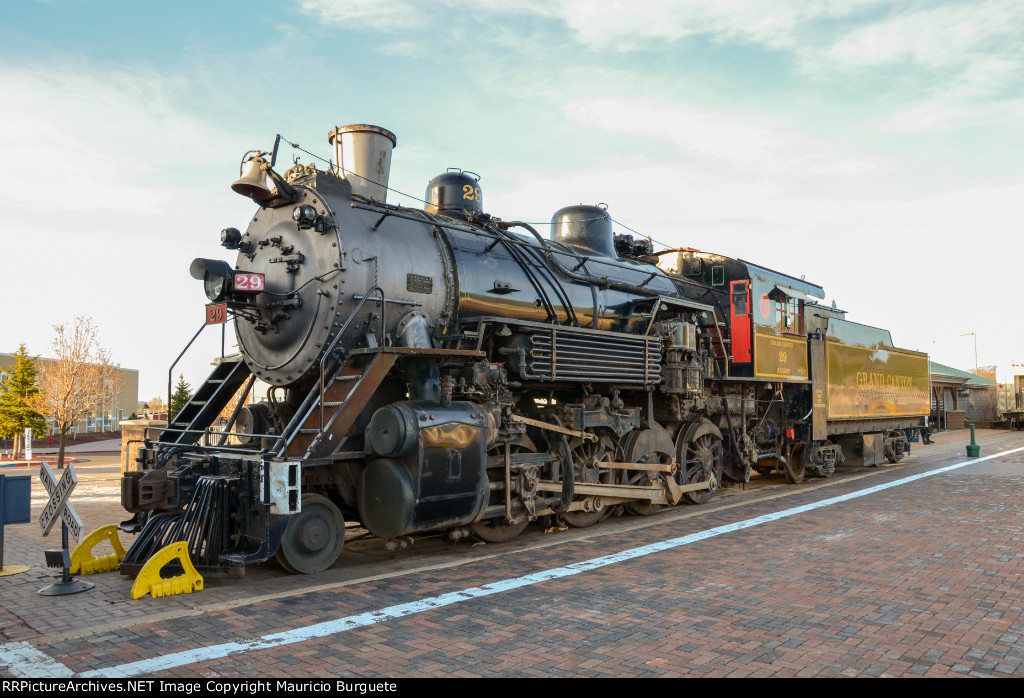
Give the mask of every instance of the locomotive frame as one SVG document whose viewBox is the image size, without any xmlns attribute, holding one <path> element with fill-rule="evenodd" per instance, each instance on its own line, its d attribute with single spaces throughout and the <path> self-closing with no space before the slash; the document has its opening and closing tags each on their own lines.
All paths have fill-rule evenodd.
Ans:
<svg viewBox="0 0 1024 698">
<path fill-rule="evenodd" d="M 191 270 L 214 303 L 226 303 L 233 314 L 242 354 L 223 360 L 172 422 L 139 450 L 138 469 L 122 479 L 122 504 L 134 517 L 120 526 L 139 535 L 120 569 L 132 575 L 162 546 L 185 539 L 194 565 L 207 571 L 236 571 L 274 556 L 289 572 L 316 573 L 334 564 L 344 544 L 345 520 L 356 521 L 395 548 L 428 531 L 495 542 L 511 539 L 536 519 L 549 516 L 576 528 L 590 526 L 614 513 L 650 514 L 659 507 L 708 502 L 725 479 L 745 483 L 753 472 L 782 472 L 790 482 L 830 475 L 838 464 L 897 462 L 910 448 L 903 430 L 921 425 L 928 411 L 927 356 L 894 347 L 886 331 L 848 322 L 843 311 L 821 305 L 822 287 L 740 260 L 680 248 L 654 253 L 650 242 L 612 233 L 612 220 L 603 207 L 569 206 L 554 214 L 550 240 L 525 222 L 500 220 L 484 213 L 478 176 L 449 170 L 429 184 L 426 211 L 384 204 L 393 133 L 373 126 L 355 125 L 332 130 L 339 165 L 324 171 L 298 165 L 281 176 L 258 153 L 233 188 L 261 204 L 246 233 L 226 228 L 221 244 L 239 253 L 236 264 L 197 258 Z M 257 293 L 231 287 L 234 272 L 264 273 L 267 284 Z M 272 386 L 268 403 L 244 404 L 258 378 Z M 222 432 L 210 428 L 232 400 L 238 400 Z"/>
</svg>

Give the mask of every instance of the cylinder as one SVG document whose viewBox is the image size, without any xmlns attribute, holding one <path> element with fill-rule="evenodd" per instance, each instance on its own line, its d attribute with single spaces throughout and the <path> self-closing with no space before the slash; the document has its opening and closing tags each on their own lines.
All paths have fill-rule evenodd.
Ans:
<svg viewBox="0 0 1024 698">
<path fill-rule="evenodd" d="M 350 182 L 353 193 L 378 202 L 386 202 L 392 150 L 397 144 L 396 136 L 391 132 L 380 127 L 366 124 L 355 124 L 332 129 L 329 133 L 329 142 L 335 146 L 335 158 L 343 178 Z"/>
</svg>

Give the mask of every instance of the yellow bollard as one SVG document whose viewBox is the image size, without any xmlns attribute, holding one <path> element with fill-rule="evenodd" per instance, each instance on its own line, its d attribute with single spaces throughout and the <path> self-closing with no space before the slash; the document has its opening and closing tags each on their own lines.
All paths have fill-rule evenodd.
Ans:
<svg viewBox="0 0 1024 698">
<path fill-rule="evenodd" d="M 154 598 L 203 590 L 203 578 L 197 571 L 190 560 L 186 542 L 180 541 L 166 546 L 149 559 L 137 576 L 130 593 L 131 599 L 136 600 L 149 593 Z M 162 567 L 175 560 L 180 563 L 185 573 L 167 579 L 160 577 Z"/>
<path fill-rule="evenodd" d="M 71 565 L 69 573 L 85 575 L 117 570 L 126 553 L 118 538 L 116 523 L 98 528 L 88 535 L 74 550 L 71 555 Z M 109 540 L 114 551 L 112 554 L 100 557 L 94 557 L 91 549 L 104 540 Z"/>
</svg>

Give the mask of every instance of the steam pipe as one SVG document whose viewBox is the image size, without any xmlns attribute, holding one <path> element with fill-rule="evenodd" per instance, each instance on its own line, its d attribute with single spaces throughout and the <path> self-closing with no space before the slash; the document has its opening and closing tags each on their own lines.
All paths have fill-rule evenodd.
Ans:
<svg viewBox="0 0 1024 698">
<path fill-rule="evenodd" d="M 521 227 L 527 230 L 536 237 L 544 251 L 544 255 L 550 266 L 565 277 L 577 282 L 598 285 L 604 288 L 611 288 L 641 295 L 653 297 L 663 295 L 661 291 L 652 290 L 608 279 L 607 277 L 594 277 L 577 274 L 563 266 L 555 257 L 548 241 L 543 238 L 536 229 L 526 222 L 518 221 L 501 222 L 502 227 Z"/>
</svg>

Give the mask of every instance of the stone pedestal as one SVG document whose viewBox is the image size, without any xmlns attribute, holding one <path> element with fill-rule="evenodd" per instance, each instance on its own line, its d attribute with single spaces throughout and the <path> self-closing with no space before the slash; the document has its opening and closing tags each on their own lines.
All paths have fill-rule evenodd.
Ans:
<svg viewBox="0 0 1024 698">
<path fill-rule="evenodd" d="M 167 420 L 162 420 L 135 419 L 137 420 L 124 420 L 120 422 L 122 434 L 121 457 L 121 473 L 137 470 L 136 461 L 138 451 L 144 438 L 156 439 L 163 428 L 167 426 Z"/>
</svg>

